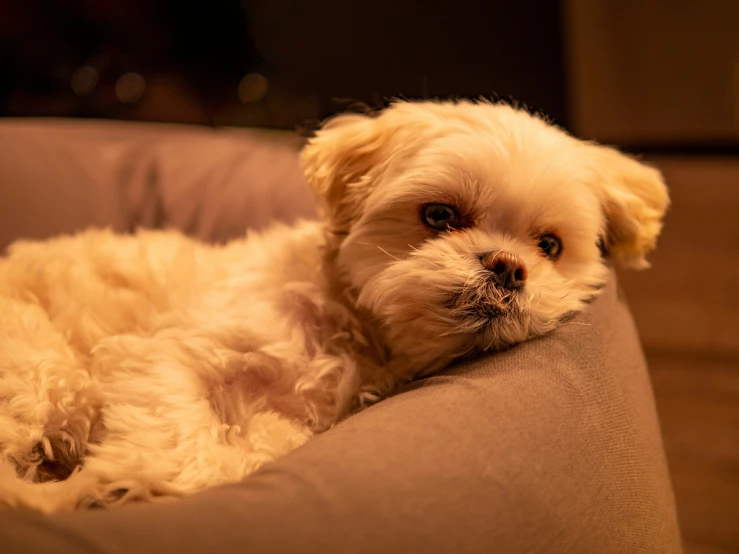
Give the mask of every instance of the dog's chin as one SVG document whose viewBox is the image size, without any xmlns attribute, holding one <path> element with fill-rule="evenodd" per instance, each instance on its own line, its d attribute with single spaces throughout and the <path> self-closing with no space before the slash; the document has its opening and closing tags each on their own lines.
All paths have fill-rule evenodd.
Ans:
<svg viewBox="0 0 739 554">
<path fill-rule="evenodd" d="M 491 279 L 483 278 L 457 282 L 454 286 L 447 282 L 443 284 L 394 278 L 380 280 L 370 284 L 361 297 L 371 310 L 384 328 L 384 339 L 394 354 L 404 359 L 404 363 L 422 366 L 425 373 L 446 365 L 456 359 L 469 357 L 487 351 L 501 350 L 530 338 L 536 328 L 532 323 L 529 296 L 525 290 L 501 290 Z"/>
<path fill-rule="evenodd" d="M 467 355 L 474 355 L 480 353 L 498 351 L 511 347 L 528 339 L 534 335 L 530 324 L 531 318 L 527 310 L 519 308 L 496 312 L 471 338 L 471 345 Z"/>
<path fill-rule="evenodd" d="M 447 333 L 461 335 L 467 337 L 469 352 L 473 354 L 481 351 L 502 349 L 528 338 L 528 309 L 523 291 L 502 289 L 490 278 L 482 278 L 473 286 L 468 285 L 451 294 L 449 299 L 443 308 L 447 310 L 449 323 Z"/>
</svg>

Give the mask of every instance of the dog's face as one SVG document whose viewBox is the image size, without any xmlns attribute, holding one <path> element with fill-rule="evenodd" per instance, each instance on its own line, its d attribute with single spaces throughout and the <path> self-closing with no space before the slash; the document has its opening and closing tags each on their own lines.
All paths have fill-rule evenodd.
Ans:
<svg viewBox="0 0 739 554">
<path fill-rule="evenodd" d="M 375 117 L 344 115 L 331 120 L 306 147 L 302 157 L 307 178 L 322 199 L 330 232 L 331 263 L 343 282 L 355 292 L 359 307 L 369 310 L 383 325 L 386 340 L 393 353 L 421 360 L 428 367 L 446 364 L 453 358 L 487 349 L 498 349 L 546 332 L 583 307 L 608 278 L 608 258 L 631 267 L 646 267 L 644 256 L 654 246 L 668 202 L 666 189 L 658 172 L 608 148 L 579 141 L 530 114 L 498 103 L 397 103 Z"/>
</svg>

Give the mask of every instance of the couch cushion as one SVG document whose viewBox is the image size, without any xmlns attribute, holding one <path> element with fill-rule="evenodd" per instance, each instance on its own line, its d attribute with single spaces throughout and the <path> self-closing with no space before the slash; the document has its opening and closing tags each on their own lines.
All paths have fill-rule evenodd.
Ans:
<svg viewBox="0 0 739 554">
<path fill-rule="evenodd" d="M 171 125 L 154 125 L 91 121 L 82 122 L 63 120 L 18 120 L 0 121 L 0 251 L 16 238 L 44 238 L 52 235 L 80 230 L 90 226 L 110 227 L 118 231 L 128 231 L 138 227 L 176 227 L 204 240 L 221 241 L 242 235 L 246 228 L 261 228 L 273 220 L 291 221 L 301 217 L 314 217 L 315 199 L 303 180 L 296 154 L 302 142 L 295 133 L 261 130 L 217 130 Z"/>
</svg>

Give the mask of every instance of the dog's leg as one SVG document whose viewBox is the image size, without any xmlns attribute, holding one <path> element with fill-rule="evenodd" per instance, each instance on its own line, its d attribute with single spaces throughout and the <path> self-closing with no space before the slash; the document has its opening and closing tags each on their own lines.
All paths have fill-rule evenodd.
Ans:
<svg viewBox="0 0 739 554">
<path fill-rule="evenodd" d="M 256 383 L 271 379 L 269 369 L 250 353 L 246 354 L 225 348 L 208 337 L 177 329 L 152 337 L 118 336 L 102 341 L 94 351 L 92 372 L 105 399 L 103 410 L 105 437 L 101 444 L 92 445 L 78 479 L 85 484 L 86 504 L 111 505 L 135 500 L 186 494 L 212 485 L 239 480 L 264 463 L 279 457 L 303 443 L 310 435 L 309 429 L 298 420 L 282 416 L 263 398 L 244 390 L 230 398 L 223 396 L 216 402 L 212 396 L 233 387 L 239 387 L 238 379 L 228 379 L 239 373 L 253 373 Z"/>
<path fill-rule="evenodd" d="M 355 362 L 350 356 L 337 356 L 325 354 L 316 354 L 311 357 L 299 354 L 300 350 L 292 343 L 274 343 L 234 359 L 221 375 L 223 379 L 211 395 L 211 405 L 222 420 L 241 426 L 254 412 L 273 411 L 303 424 L 314 432 L 324 431 L 347 415 L 355 402 L 359 383 L 359 377 Z"/>
<path fill-rule="evenodd" d="M 6 468 L 0 481 L 0 502 L 4 501 L 3 488 L 10 485 L 8 481 L 14 472 L 21 481 L 32 482 L 66 478 L 78 464 L 86 449 L 99 409 L 99 398 L 91 385 L 90 376 L 64 338 L 53 326 L 44 311 L 36 304 L 0 296 L 0 458 L 0 462 Z"/>
<path fill-rule="evenodd" d="M 294 345 L 286 344 L 244 353 L 225 346 L 196 330 L 171 329 L 150 338 L 122 335 L 102 340 L 93 352 L 91 374 L 106 404 L 101 408 L 105 439 L 92 445 L 81 469 L 64 482 L 16 487 L 12 492 L 25 506 L 49 512 L 93 505 L 111 505 L 135 500 L 186 494 L 212 485 L 239 480 L 265 463 L 278 458 L 304 443 L 314 432 L 326 429 L 347 412 L 356 389 L 356 370 L 351 360 L 321 354 L 310 359 L 297 355 Z"/>
<path fill-rule="evenodd" d="M 319 355 L 310 360 L 307 367 L 308 371 L 299 379 L 295 390 L 303 400 L 308 410 L 310 427 L 316 432 L 323 432 L 349 414 L 352 409 L 356 408 L 358 390 L 360 383 L 359 373 L 354 360 L 348 356 Z"/>
<path fill-rule="evenodd" d="M 45 312 L 38 304 L 0 295 L 0 424 L 0 505 L 29 508 L 42 512 L 51 512 L 77 506 L 78 495 L 67 481 L 53 482 L 69 477 L 77 468 L 99 426 L 99 398 L 83 362 L 69 346 L 64 336 L 55 329 Z M 73 476 L 74 484 L 79 481 Z"/>
</svg>

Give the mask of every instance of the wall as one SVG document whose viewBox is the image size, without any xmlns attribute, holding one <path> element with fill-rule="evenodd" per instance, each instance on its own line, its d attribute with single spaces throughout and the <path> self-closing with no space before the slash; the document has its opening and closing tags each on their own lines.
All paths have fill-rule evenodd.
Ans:
<svg viewBox="0 0 739 554">
<path fill-rule="evenodd" d="M 739 2 L 731 0 L 705 0 L 698 2 L 687 0 L 566 0 L 565 5 L 565 24 L 567 28 L 570 117 L 573 128 L 582 136 L 625 144 L 739 142 Z"/>
</svg>

